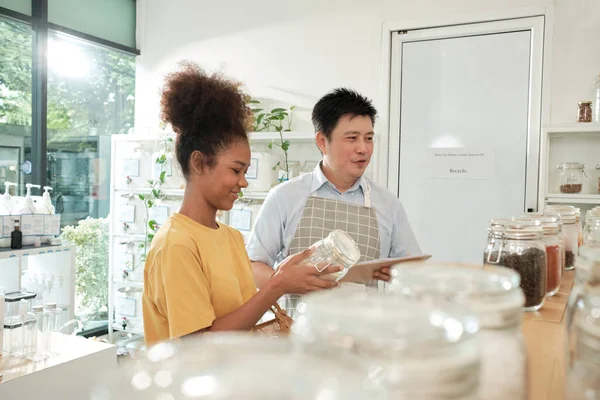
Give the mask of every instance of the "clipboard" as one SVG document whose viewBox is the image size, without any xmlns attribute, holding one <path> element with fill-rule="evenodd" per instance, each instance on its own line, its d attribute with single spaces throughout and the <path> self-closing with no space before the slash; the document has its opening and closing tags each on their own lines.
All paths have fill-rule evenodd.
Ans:
<svg viewBox="0 0 600 400">
<path fill-rule="evenodd" d="M 355 282 L 368 281 L 373 279 L 373 273 L 385 267 L 404 262 L 415 261 L 424 261 L 432 257 L 431 255 L 424 254 L 422 255 L 409 256 L 394 258 L 386 258 L 373 260 L 359 263 L 350 268 L 346 274 L 336 280 L 339 282 Z"/>
</svg>

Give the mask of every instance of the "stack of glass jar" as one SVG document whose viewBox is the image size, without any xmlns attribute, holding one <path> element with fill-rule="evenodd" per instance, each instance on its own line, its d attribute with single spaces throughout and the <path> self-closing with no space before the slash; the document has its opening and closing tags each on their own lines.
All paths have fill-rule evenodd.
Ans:
<svg viewBox="0 0 600 400">
<path fill-rule="evenodd" d="M 527 359 L 521 332 L 521 322 L 525 298 L 521 289 L 519 274 L 507 268 L 487 266 L 484 270 L 457 267 L 426 265 L 421 267 L 409 265 L 399 265 L 392 268 L 392 280 L 390 284 L 390 291 L 401 296 L 406 296 L 423 301 L 441 302 L 446 301 L 465 306 L 479 318 L 480 329 L 477 336 L 481 353 L 481 379 L 479 389 L 479 399 L 502 400 L 506 399 L 523 400 L 527 399 L 526 364 Z"/>
<path fill-rule="evenodd" d="M 166 399 L 273 400 L 318 400 L 383 400 L 381 393 L 367 389 L 355 372 L 339 364 L 322 362 L 298 353 L 288 340 L 253 337 L 246 334 L 209 334 L 179 342 L 168 342 L 157 345 L 149 349 L 145 360 L 129 364 L 99 379 L 92 391 L 90 398 L 108 400 Z"/>
<path fill-rule="evenodd" d="M 59 354 L 62 349 L 62 340 L 58 338 L 52 338 L 52 332 L 59 330 L 60 316 L 63 310 L 56 307 L 56 303 L 49 303 L 44 307 L 40 305 L 33 305 L 36 294 L 28 292 L 13 292 L 5 295 L 5 309 L 3 350 L 6 355 L 30 359 L 37 362 Z"/>
<path fill-rule="evenodd" d="M 521 281 L 520 285 L 525 295 L 525 311 L 536 311 L 543 306 L 547 290 L 547 268 L 546 249 L 543 230 L 538 221 L 534 221 L 511 219 L 497 219 L 491 221 L 488 231 L 488 244 L 484 253 L 484 264 L 503 266 L 515 270 L 520 276 Z"/>
<path fill-rule="evenodd" d="M 548 206 L 545 211 L 554 212 L 559 214 L 563 223 L 563 229 L 565 233 L 565 270 L 573 270 L 579 250 L 579 248 L 583 241 L 583 230 L 580 219 L 580 210 L 572 206 Z"/>
<path fill-rule="evenodd" d="M 428 304 L 384 293 L 372 292 L 358 292 L 341 288 L 326 292 L 313 293 L 304 297 L 298 308 L 300 314 L 292 328 L 292 339 L 298 346 L 300 351 L 322 360 L 359 368 L 362 372 L 361 382 L 390 399 L 477 399 L 480 360 L 475 335 L 479 327 L 476 317 L 458 306 L 449 304 Z"/>
<path fill-rule="evenodd" d="M 584 244 L 595 244 L 600 245 L 600 207 L 596 207 L 586 212 L 586 217 L 583 235 L 583 240 Z"/>
<path fill-rule="evenodd" d="M 554 296 L 559 290 L 562 277 L 562 272 L 565 267 L 565 242 L 562 227 L 562 220 L 558 214 L 527 213 L 516 219 L 522 219 L 536 222 L 542 226 L 544 234 L 544 243 L 546 251 L 547 271 L 547 296 Z"/>
</svg>

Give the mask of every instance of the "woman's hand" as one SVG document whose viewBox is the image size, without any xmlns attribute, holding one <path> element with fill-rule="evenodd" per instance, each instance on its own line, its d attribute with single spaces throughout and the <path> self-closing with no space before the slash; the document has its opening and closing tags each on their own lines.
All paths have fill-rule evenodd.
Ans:
<svg viewBox="0 0 600 400">
<path fill-rule="evenodd" d="M 338 287 L 338 283 L 321 278 L 321 276 L 341 271 L 343 267 L 337 266 L 329 266 L 319 272 L 314 266 L 302 264 L 302 262 L 310 256 L 313 250 L 307 249 L 289 257 L 280 264 L 271 278 L 272 284 L 280 291 L 281 295 L 286 294 L 305 294 L 314 291 Z"/>
</svg>

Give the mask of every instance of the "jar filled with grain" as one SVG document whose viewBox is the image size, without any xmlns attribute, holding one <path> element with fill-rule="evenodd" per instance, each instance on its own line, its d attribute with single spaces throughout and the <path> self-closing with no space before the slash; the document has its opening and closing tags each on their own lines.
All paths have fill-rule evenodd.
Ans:
<svg viewBox="0 0 600 400">
<path fill-rule="evenodd" d="M 586 123 L 592 122 L 593 118 L 592 111 L 592 101 L 581 101 L 578 103 L 577 116 L 577 122 L 581 122 Z"/>
<path fill-rule="evenodd" d="M 520 275 L 513 270 L 502 267 L 486 266 L 483 270 L 449 265 L 427 265 L 419 266 L 398 264 L 391 269 L 390 293 L 403 297 L 415 298 L 420 301 L 442 302 L 447 301 L 465 306 L 479 318 L 480 328 L 477 337 L 481 354 L 481 370 L 479 392 L 479 398 L 489 400 L 503 400 L 507 399 L 522 400 L 527 399 L 526 368 L 526 351 L 521 333 L 522 309 L 525 299 L 520 284 Z"/>
<path fill-rule="evenodd" d="M 519 273 L 521 280 L 521 287 L 525 296 L 525 311 L 536 311 L 543 306 L 547 287 L 547 262 L 545 245 L 543 241 L 543 228 L 532 221 L 527 221 L 512 219 L 501 222 L 493 220 L 489 229 L 488 244 L 484 254 L 484 264 L 503 266 L 514 270 Z"/>
<path fill-rule="evenodd" d="M 559 189 L 561 193 L 572 194 L 580 193 L 582 191 L 585 172 L 585 165 L 577 162 L 563 162 L 557 166 L 559 173 Z"/>
</svg>

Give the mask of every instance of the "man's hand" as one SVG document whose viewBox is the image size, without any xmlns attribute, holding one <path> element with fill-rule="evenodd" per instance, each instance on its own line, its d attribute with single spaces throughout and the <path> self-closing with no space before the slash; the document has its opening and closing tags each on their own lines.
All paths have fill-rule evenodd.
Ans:
<svg viewBox="0 0 600 400">
<path fill-rule="evenodd" d="M 383 267 L 383 268 L 373 273 L 373 279 L 375 280 L 379 280 L 383 281 L 388 282 L 391 280 L 391 274 L 390 267 Z"/>
</svg>

